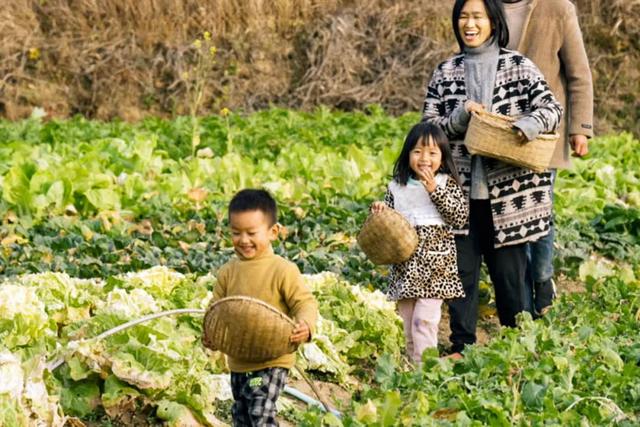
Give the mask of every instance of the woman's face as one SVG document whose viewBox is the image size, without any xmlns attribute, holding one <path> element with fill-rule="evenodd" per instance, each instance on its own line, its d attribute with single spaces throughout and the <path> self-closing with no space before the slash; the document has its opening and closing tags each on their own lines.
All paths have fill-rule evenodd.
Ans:
<svg viewBox="0 0 640 427">
<path fill-rule="evenodd" d="M 458 30 L 465 46 L 473 48 L 478 47 L 485 43 L 492 35 L 492 26 L 483 0 L 467 0 L 462 9 L 458 21 Z"/>
</svg>

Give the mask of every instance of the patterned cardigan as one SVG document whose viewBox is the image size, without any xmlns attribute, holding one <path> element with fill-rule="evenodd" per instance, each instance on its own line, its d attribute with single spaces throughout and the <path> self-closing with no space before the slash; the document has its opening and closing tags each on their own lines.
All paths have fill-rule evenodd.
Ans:
<svg viewBox="0 0 640 427">
<path fill-rule="evenodd" d="M 550 230 L 552 203 L 551 198 L 552 184 L 550 172 L 536 173 L 528 169 L 508 164 L 498 160 L 486 158 L 487 177 L 494 228 L 494 248 L 534 241 L 547 234 Z M 562 114 L 562 108 L 553 95 L 538 68 L 528 59 L 517 52 L 500 48 L 495 85 L 493 92 L 491 111 L 510 116 L 528 116 L 540 124 L 544 132 L 552 132 L 558 127 Z M 466 100 L 464 54 L 459 54 L 438 65 L 427 88 L 423 111 L 423 119 L 437 124 L 443 128 L 450 141 L 453 156 L 461 178 L 463 190 L 468 197 L 470 191 L 471 171 L 471 156 L 463 142 L 465 131 L 454 125 L 455 108 L 462 108 Z M 459 234 L 468 234 L 468 222 L 463 228 L 453 231 Z"/>
</svg>

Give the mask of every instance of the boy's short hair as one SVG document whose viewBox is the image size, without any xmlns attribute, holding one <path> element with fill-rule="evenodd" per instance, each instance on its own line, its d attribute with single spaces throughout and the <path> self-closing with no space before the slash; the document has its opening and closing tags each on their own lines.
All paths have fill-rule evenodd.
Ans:
<svg viewBox="0 0 640 427">
<path fill-rule="evenodd" d="M 277 208 L 275 200 L 266 190 L 258 189 L 243 189 L 234 195 L 229 204 L 228 212 L 229 214 L 229 220 L 232 213 L 239 212 L 243 212 L 257 210 L 262 211 L 270 220 L 270 226 L 275 224 L 277 221 Z"/>
</svg>

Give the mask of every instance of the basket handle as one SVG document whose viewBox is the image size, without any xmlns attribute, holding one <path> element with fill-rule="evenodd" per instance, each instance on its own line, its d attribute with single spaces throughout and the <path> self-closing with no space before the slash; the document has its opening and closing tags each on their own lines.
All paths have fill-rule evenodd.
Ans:
<svg viewBox="0 0 640 427">
<path fill-rule="evenodd" d="M 207 311 L 210 310 L 217 305 L 223 302 L 233 300 L 238 300 L 247 301 L 258 304 L 264 307 L 277 314 L 293 326 L 295 327 L 296 323 L 288 316 L 281 311 L 269 304 L 261 300 L 254 298 L 246 296 L 238 295 L 223 298 L 215 302 L 208 307 Z"/>
<path fill-rule="evenodd" d="M 509 131 L 514 131 L 513 125 L 521 116 L 508 116 L 501 114 L 491 112 L 484 110 L 472 113 L 480 120 L 486 123 L 490 122 L 493 125 Z M 549 132 L 547 133 L 542 133 L 538 136 L 544 137 L 545 136 L 554 138 L 558 138 L 559 134 L 556 132 Z"/>
<path fill-rule="evenodd" d="M 517 117 L 513 117 L 491 112 L 485 110 L 481 110 L 473 113 L 473 114 L 477 115 L 478 119 L 485 122 L 489 122 L 494 125 L 503 129 L 513 131 L 513 123 L 517 122 Z"/>
</svg>

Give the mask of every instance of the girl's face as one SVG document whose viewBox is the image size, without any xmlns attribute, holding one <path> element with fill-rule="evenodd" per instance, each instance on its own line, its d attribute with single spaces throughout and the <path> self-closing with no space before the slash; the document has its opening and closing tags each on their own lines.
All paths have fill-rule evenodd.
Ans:
<svg viewBox="0 0 640 427">
<path fill-rule="evenodd" d="M 461 11 L 458 21 L 458 30 L 465 46 L 473 48 L 478 47 L 485 43 L 492 35 L 492 25 L 490 20 L 483 0 L 468 0 L 464 5 Z"/>
<path fill-rule="evenodd" d="M 409 166 L 418 177 L 420 172 L 424 173 L 426 170 L 430 170 L 435 174 L 440 167 L 442 160 L 442 154 L 437 144 L 430 135 L 425 143 L 424 137 L 417 142 L 415 147 L 411 150 L 409 158 Z"/>
</svg>

